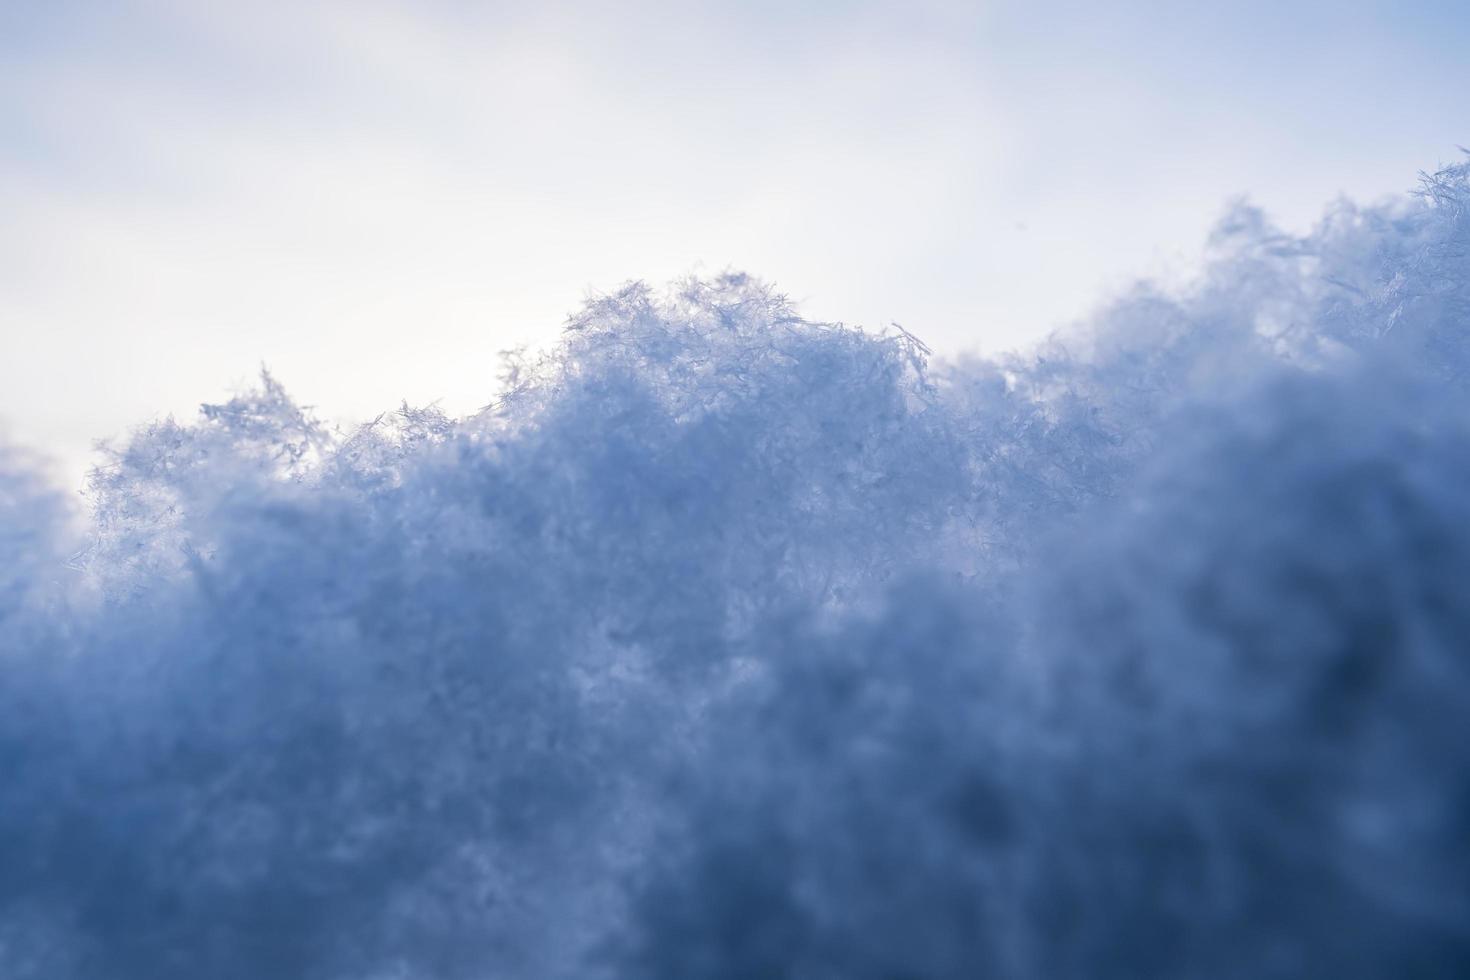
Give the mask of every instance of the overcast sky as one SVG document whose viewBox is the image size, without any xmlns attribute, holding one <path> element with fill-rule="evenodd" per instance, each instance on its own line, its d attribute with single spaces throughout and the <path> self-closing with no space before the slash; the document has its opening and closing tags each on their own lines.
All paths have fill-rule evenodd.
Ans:
<svg viewBox="0 0 1470 980">
<path fill-rule="evenodd" d="M 813 317 L 879 326 L 896 320 L 942 351 L 1015 347 L 1076 316 L 1136 275 L 1183 274 L 1228 199 L 1245 194 L 1289 226 L 1304 227 L 1336 193 L 1370 200 L 1412 187 L 1417 170 L 1453 160 L 1470 137 L 1470 6 L 1463 3 L 1237 2 L 1190 14 L 1182 3 L 741 3 L 195 2 L 0 0 L 0 422 L 11 441 L 49 452 L 76 483 L 92 439 L 226 395 L 264 362 L 303 400 L 335 420 L 368 417 L 405 399 L 466 412 L 491 399 L 500 349 L 549 343 L 588 291 L 736 267 L 775 282 Z"/>
</svg>

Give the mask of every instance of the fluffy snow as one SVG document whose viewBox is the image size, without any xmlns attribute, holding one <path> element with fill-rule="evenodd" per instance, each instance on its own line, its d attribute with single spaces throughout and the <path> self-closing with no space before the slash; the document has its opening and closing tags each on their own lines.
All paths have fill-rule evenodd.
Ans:
<svg viewBox="0 0 1470 980">
<path fill-rule="evenodd" d="M 809 321 L 760 281 L 740 275 L 624 290 L 586 305 L 547 355 L 508 362 L 500 400 L 462 420 L 406 406 L 347 433 L 320 424 L 271 377 L 229 403 L 140 429 L 92 474 L 87 515 L 72 513 L 26 458 L 0 455 L 0 973 L 14 980 L 592 978 L 1450 978 L 1470 972 L 1470 164 L 1425 176 L 1420 194 L 1376 207 L 1336 206 L 1309 236 L 1287 236 L 1244 207 L 1219 224 L 1200 280 L 1172 293 L 1147 285 L 1027 355 L 940 362 L 914 337 Z"/>
</svg>

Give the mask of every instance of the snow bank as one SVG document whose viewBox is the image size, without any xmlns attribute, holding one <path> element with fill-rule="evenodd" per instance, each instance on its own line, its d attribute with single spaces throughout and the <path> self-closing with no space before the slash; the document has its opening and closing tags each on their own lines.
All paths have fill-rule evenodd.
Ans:
<svg viewBox="0 0 1470 980">
<path fill-rule="evenodd" d="M 762 283 L 736 274 L 656 292 L 638 284 L 587 305 L 545 357 L 509 361 L 502 399 L 465 420 L 405 407 L 347 434 L 327 429 L 270 378 L 231 402 L 140 430 L 95 472 L 81 528 L 20 459 L 0 461 L 0 973 L 18 980 L 215 978 L 750 977 L 1458 976 L 1470 969 L 1470 659 L 1470 165 L 1426 176 L 1420 196 L 1371 209 L 1339 204 L 1308 237 L 1288 237 L 1244 207 L 1220 223 L 1200 282 L 1172 295 L 1147 286 L 1029 354 L 937 364 L 917 339 L 807 321 Z"/>
</svg>

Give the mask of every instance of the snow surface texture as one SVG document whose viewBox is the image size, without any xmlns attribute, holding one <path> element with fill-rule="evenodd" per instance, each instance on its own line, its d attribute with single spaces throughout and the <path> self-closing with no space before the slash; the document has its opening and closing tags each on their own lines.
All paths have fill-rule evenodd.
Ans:
<svg viewBox="0 0 1470 980">
<path fill-rule="evenodd" d="M 937 365 L 917 340 L 806 321 L 762 284 L 739 275 L 684 283 L 662 296 L 640 285 L 588 304 L 545 358 L 512 361 L 501 401 L 461 421 L 407 408 L 346 434 L 325 429 L 271 381 L 189 423 L 142 428 L 93 475 L 90 519 L 72 516 L 20 457 L 0 457 L 0 972 L 13 980 L 187 980 L 636 977 L 810 978 L 1465 977 L 1470 965 L 1470 165 L 1427 176 L 1420 196 L 1373 208 L 1338 205 L 1308 237 L 1288 237 L 1243 207 L 1218 228 L 1205 276 L 1183 294 L 1142 286 L 1081 329 L 1025 356 Z"/>
</svg>

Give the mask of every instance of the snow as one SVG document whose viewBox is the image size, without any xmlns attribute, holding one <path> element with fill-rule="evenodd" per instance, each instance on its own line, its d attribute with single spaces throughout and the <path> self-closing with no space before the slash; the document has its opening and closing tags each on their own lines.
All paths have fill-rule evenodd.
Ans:
<svg viewBox="0 0 1470 980">
<path fill-rule="evenodd" d="M 744 274 L 625 289 L 587 303 L 553 351 L 508 361 L 505 394 L 482 413 L 458 419 L 406 406 L 346 433 L 318 422 L 271 376 L 229 403 L 139 429 L 91 477 L 88 514 L 72 514 L 29 459 L 0 456 L 0 969 L 15 980 L 574 977 L 1454 977 L 1470 972 L 1470 659 L 1470 164 L 1425 176 L 1421 195 L 1372 207 L 1338 204 L 1308 236 L 1290 236 L 1241 207 L 1212 236 L 1205 274 L 1182 290 L 1147 285 L 1027 354 L 939 362 L 915 336 L 808 321 L 770 287 Z"/>
</svg>

